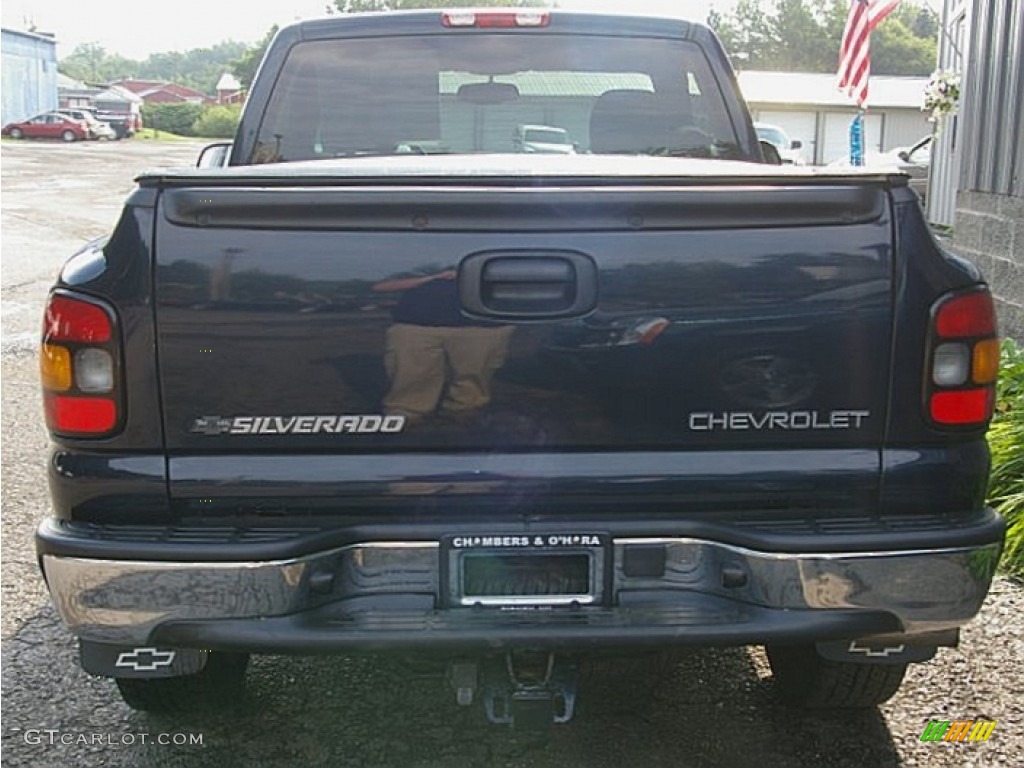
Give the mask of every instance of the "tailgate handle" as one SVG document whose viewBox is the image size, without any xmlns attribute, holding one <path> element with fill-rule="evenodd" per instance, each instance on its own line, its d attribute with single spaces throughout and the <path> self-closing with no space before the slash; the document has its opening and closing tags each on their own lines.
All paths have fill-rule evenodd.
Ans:
<svg viewBox="0 0 1024 768">
<path fill-rule="evenodd" d="M 597 268 L 592 258 L 577 252 L 500 251 L 473 254 L 462 261 L 459 271 L 459 292 L 463 310 L 476 317 L 506 319 L 557 319 L 584 315 L 593 310 L 597 301 Z"/>
</svg>

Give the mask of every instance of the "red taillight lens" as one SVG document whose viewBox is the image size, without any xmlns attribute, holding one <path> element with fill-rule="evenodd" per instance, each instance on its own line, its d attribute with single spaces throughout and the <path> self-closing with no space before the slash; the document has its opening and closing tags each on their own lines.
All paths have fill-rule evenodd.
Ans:
<svg viewBox="0 0 1024 768">
<path fill-rule="evenodd" d="M 930 410 L 932 419 L 937 423 L 947 425 L 966 425 L 982 423 L 990 418 L 994 402 L 994 392 L 990 387 L 958 391 L 939 392 L 931 395 Z"/>
<path fill-rule="evenodd" d="M 109 316 L 105 310 L 94 304 L 60 295 L 52 295 L 47 304 L 44 321 L 43 335 L 46 342 L 65 341 L 88 343 L 101 343 L 110 342 L 112 335 L 112 323 Z"/>
<path fill-rule="evenodd" d="M 117 421 L 117 413 L 114 401 L 104 398 L 75 397 L 47 394 L 45 398 L 46 415 L 49 428 L 56 432 L 74 435 L 91 435 L 108 433 L 114 429 Z"/>
<path fill-rule="evenodd" d="M 115 332 L 114 313 L 94 300 L 62 293 L 50 295 L 45 311 L 41 367 L 46 420 L 49 429 L 55 433 L 75 437 L 95 437 L 109 435 L 118 425 L 121 400 L 117 385 L 120 349 Z"/>
<path fill-rule="evenodd" d="M 935 315 L 935 331 L 942 338 L 957 338 L 990 336 L 996 334 L 996 320 L 993 302 L 989 291 L 978 291 L 949 298 L 940 304 Z"/>
<path fill-rule="evenodd" d="M 979 288 L 955 293 L 938 300 L 933 310 L 930 350 L 930 372 L 925 393 L 928 415 L 934 424 L 953 427 L 982 427 L 991 419 L 995 398 L 994 386 L 998 364 L 999 349 L 996 334 L 996 319 L 992 297 L 986 288 Z"/>
</svg>

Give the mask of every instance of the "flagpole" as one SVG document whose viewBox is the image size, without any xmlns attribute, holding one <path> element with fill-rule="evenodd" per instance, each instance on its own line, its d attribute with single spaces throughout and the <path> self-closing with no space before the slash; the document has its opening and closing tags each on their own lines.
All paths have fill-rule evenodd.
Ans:
<svg viewBox="0 0 1024 768">
<path fill-rule="evenodd" d="M 859 110 L 852 122 L 849 131 L 850 162 L 851 166 L 864 166 L 864 140 L 870 66 L 870 36 L 875 27 L 898 6 L 900 0 L 851 0 L 849 12 L 840 47 L 840 56 L 837 76 L 839 89 L 856 100 Z"/>
</svg>

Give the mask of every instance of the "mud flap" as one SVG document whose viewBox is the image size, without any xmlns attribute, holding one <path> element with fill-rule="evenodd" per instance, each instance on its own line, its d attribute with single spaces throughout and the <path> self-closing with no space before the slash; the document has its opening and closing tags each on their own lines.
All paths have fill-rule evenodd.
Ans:
<svg viewBox="0 0 1024 768">
<path fill-rule="evenodd" d="M 927 661 L 935 655 L 938 648 L 934 645 L 926 645 L 890 640 L 882 642 L 867 640 L 843 640 L 843 641 L 816 642 L 816 650 L 821 657 L 835 661 L 893 665 Z"/>
<path fill-rule="evenodd" d="M 151 646 L 131 647 L 97 643 L 80 639 L 79 644 L 81 665 L 86 672 L 94 675 L 113 678 L 166 678 L 197 674 L 205 667 L 208 656 L 206 651 L 195 649 L 167 648 Z"/>
</svg>

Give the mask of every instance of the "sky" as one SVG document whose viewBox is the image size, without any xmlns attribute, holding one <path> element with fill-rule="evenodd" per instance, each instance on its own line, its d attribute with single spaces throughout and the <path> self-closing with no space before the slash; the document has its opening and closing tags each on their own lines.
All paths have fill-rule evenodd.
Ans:
<svg viewBox="0 0 1024 768">
<path fill-rule="evenodd" d="M 228 39 L 251 43 L 259 40 L 273 24 L 283 25 L 296 20 L 320 17 L 331 0 L 247 0 L 243 2 L 226 2 L 215 0 L 137 0 L 132 2 L 103 0 L 5 0 L 0 7 L 3 27 L 26 29 L 32 24 L 40 31 L 55 33 L 58 41 L 58 59 L 68 56 L 78 44 L 96 42 L 110 52 L 141 60 L 151 53 L 203 48 Z M 586 8 L 681 15 L 703 20 L 712 4 L 722 10 L 733 6 L 736 0 L 558 0 L 563 8 Z"/>
<path fill-rule="evenodd" d="M 260 40 L 273 24 L 284 25 L 297 20 L 320 17 L 331 0 L 246 0 L 242 3 L 205 0 L 50 0 L 5 0 L 0 7 L 3 27 L 26 29 L 33 23 L 38 30 L 55 33 L 58 41 L 58 59 L 68 56 L 78 44 L 96 42 L 110 52 L 136 59 L 144 59 L 151 53 L 187 50 L 206 47 L 229 39 L 249 43 Z M 737 0 L 557 0 L 560 7 L 573 9 L 624 10 L 705 20 L 710 8 L 728 12 Z M 941 0 L 925 0 L 938 11 Z"/>
</svg>

